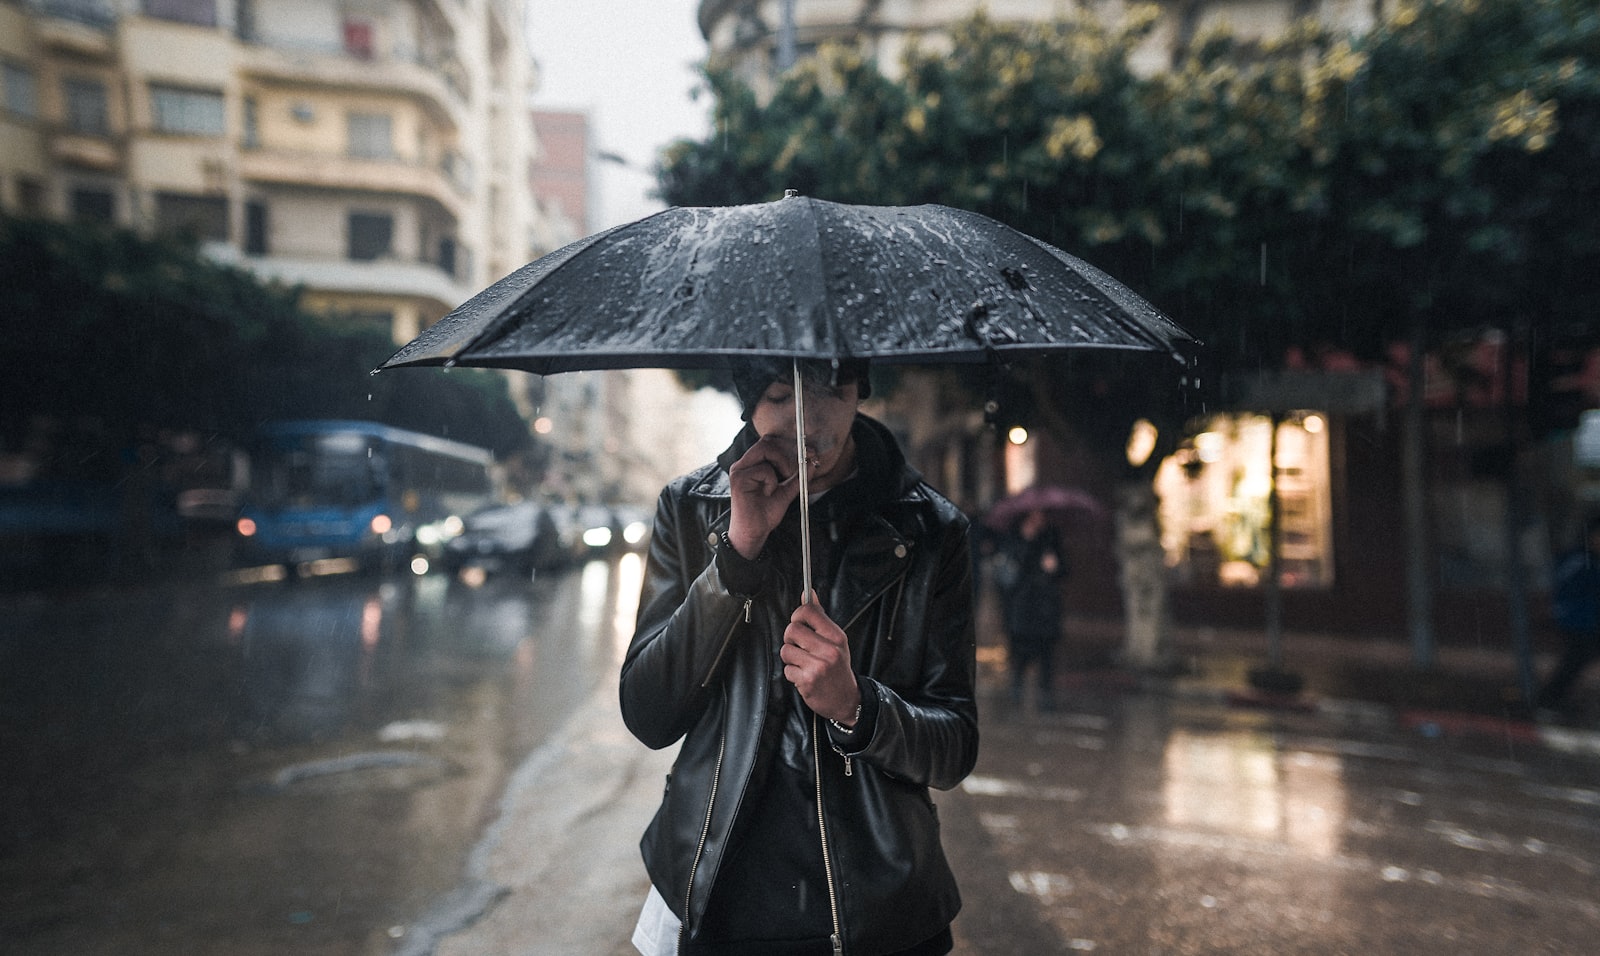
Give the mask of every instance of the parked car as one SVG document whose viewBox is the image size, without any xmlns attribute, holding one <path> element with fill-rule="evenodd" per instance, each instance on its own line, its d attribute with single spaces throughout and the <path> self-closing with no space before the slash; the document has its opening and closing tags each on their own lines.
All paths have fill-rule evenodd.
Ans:
<svg viewBox="0 0 1600 956">
<path fill-rule="evenodd" d="M 654 514 L 652 510 L 643 506 L 633 505 L 619 505 L 612 510 L 621 529 L 621 547 L 626 550 L 635 551 L 642 551 L 647 548 L 653 525 Z"/>
<path fill-rule="evenodd" d="M 575 512 L 580 537 L 579 546 L 579 558 L 584 559 L 610 556 L 620 550 L 623 530 L 614 511 L 605 505 L 590 504 L 578 506 Z"/>
<path fill-rule="evenodd" d="M 567 559 L 559 526 L 550 508 L 534 501 L 483 508 L 465 518 L 462 533 L 446 542 L 442 558 L 445 566 L 452 574 L 468 567 L 478 567 L 488 573 L 513 573 L 528 575 L 561 567 Z"/>
</svg>

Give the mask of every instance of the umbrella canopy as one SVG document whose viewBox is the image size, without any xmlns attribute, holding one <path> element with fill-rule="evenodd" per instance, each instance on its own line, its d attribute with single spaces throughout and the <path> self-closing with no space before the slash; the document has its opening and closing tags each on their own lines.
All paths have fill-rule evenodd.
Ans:
<svg viewBox="0 0 1600 956">
<path fill-rule="evenodd" d="M 975 362 L 1069 349 L 1126 349 L 1177 354 L 1192 339 L 1166 316 L 1116 280 L 1086 262 L 977 213 L 936 205 L 901 207 L 849 205 L 791 195 L 775 202 L 729 207 L 677 207 L 588 237 L 534 261 L 484 290 L 409 343 L 382 366 L 449 365 L 514 368 L 541 374 L 575 370 L 640 367 L 705 368 L 755 356 L 826 359 L 864 358 L 899 363 Z"/>
<path fill-rule="evenodd" d="M 415 338 L 379 368 L 437 365 L 520 369 L 535 373 L 643 367 L 714 368 L 761 356 L 793 359 L 804 595 L 811 592 L 806 448 L 800 360 L 862 359 L 899 363 L 980 362 L 1072 349 L 1114 349 L 1165 352 L 1177 358 L 1193 338 L 1150 304 L 1096 267 L 980 214 L 937 205 L 902 207 L 850 205 L 800 197 L 792 191 L 776 202 L 726 207 L 677 207 L 591 236 L 537 259 L 486 289 Z"/>
<path fill-rule="evenodd" d="M 1061 525 L 1079 518 L 1097 518 L 1105 515 L 1105 508 L 1098 500 L 1082 490 L 1056 485 L 1036 485 L 1002 499 L 990 507 L 983 519 L 985 526 L 998 531 L 1012 530 L 1022 518 L 1033 511 L 1041 511 L 1050 522 Z"/>
</svg>

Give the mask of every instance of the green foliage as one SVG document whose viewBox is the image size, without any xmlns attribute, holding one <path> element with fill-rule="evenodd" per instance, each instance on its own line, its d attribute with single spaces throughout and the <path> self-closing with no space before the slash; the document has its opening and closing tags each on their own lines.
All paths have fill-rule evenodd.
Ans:
<svg viewBox="0 0 1600 956">
<path fill-rule="evenodd" d="M 838 201 L 897 204 L 933 201 L 983 212 L 1096 263 L 1149 297 L 1206 342 L 1207 377 L 1278 365 L 1290 347 L 1339 349 L 1374 358 L 1418 322 L 1438 341 L 1485 325 L 1593 322 L 1600 265 L 1600 234 L 1593 223 L 1600 172 L 1600 14 L 1587 0 L 1420 0 L 1404 4 L 1371 34 L 1352 40 L 1305 25 L 1270 45 L 1248 44 L 1220 34 L 1201 38 L 1170 72 L 1141 77 L 1129 66 L 1148 19 L 1113 29 L 1086 16 L 1040 24 L 999 24 L 978 16 L 955 27 L 948 44 L 913 46 L 892 80 L 854 50 L 828 49 L 784 76 L 766 103 L 725 69 L 707 68 L 715 131 L 706 141 L 675 143 L 662 166 L 662 195 L 676 205 L 770 201 L 788 187 Z"/>
<path fill-rule="evenodd" d="M 154 429 L 179 429 L 239 439 L 263 420 L 291 417 L 345 417 L 374 419 L 513 452 L 527 444 L 527 429 L 510 404 L 503 379 L 486 372 L 404 371 L 375 377 L 368 373 L 394 350 L 382 331 L 344 331 L 326 327 L 299 310 L 297 291 L 264 285 L 248 272 L 203 259 L 190 244 L 170 239 L 146 239 L 122 230 L 0 217 L 0 375 L 0 447 L 16 448 L 39 417 L 76 423 L 121 448 Z"/>
</svg>

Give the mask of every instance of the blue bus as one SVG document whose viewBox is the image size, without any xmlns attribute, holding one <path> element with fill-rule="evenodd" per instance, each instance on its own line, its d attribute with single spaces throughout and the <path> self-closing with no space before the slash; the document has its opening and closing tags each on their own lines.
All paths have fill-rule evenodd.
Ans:
<svg viewBox="0 0 1600 956">
<path fill-rule="evenodd" d="M 463 517 L 494 500 L 493 456 L 487 449 L 370 422 L 345 420 L 308 420 L 271 423 L 260 427 L 250 450 L 250 481 L 236 526 L 239 559 L 245 563 L 287 565 L 291 573 L 410 566 L 420 574 L 445 541 L 461 531 Z"/>
</svg>

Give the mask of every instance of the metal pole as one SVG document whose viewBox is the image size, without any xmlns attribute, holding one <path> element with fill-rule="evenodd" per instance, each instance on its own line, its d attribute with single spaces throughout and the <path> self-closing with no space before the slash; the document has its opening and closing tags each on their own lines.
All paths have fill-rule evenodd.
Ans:
<svg viewBox="0 0 1600 956">
<path fill-rule="evenodd" d="M 809 602 L 812 589 L 812 578 L 807 467 L 808 456 L 806 443 L 801 370 L 799 357 L 794 357 L 793 362 L 793 380 L 798 468 L 803 589 L 800 600 L 802 604 Z"/>
</svg>

